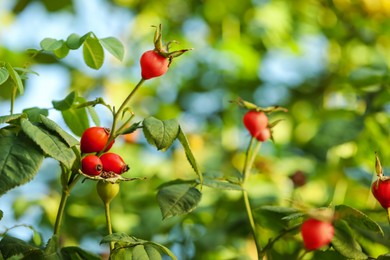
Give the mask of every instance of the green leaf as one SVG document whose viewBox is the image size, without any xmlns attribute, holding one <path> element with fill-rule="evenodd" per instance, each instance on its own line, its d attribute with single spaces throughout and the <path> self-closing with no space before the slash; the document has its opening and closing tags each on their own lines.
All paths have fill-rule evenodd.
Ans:
<svg viewBox="0 0 390 260">
<path fill-rule="evenodd" d="M 388 253 L 384 255 L 380 255 L 377 259 L 378 260 L 390 260 L 390 253 Z"/>
<path fill-rule="evenodd" d="M 124 244 L 138 244 L 139 242 L 140 241 L 136 238 L 125 233 L 113 233 L 113 234 L 106 236 L 102 239 L 100 243 L 102 244 L 103 243 L 117 242 Z"/>
<path fill-rule="evenodd" d="M 18 114 L 16 114 L 4 116 L 0 116 L 0 124 L 9 123 L 12 121 L 16 120 L 22 117 L 24 117 L 27 115 L 20 113 Z"/>
<path fill-rule="evenodd" d="M 18 258 L 16 259 L 42 259 L 43 257 L 43 251 L 36 247 L 30 245 L 24 241 L 17 238 L 15 238 L 7 235 L 3 237 L 3 238 L 0 242 L 0 250 L 4 259 L 9 259 L 9 258 L 17 256 Z M 18 257 L 23 256 L 20 258 Z"/>
<path fill-rule="evenodd" d="M 76 97 L 76 93 L 77 92 L 73 91 L 67 95 L 63 100 L 56 101 L 52 101 L 53 107 L 57 110 L 62 111 L 70 109 L 73 104 L 74 104 Z"/>
<path fill-rule="evenodd" d="M 368 256 L 362 252 L 362 248 L 354 238 L 352 231 L 346 222 L 342 220 L 334 222 L 335 234 L 331 242 L 334 249 L 342 255 L 349 259 L 368 259 Z"/>
<path fill-rule="evenodd" d="M 203 175 L 199 168 L 194 156 L 192 152 L 187 139 L 184 133 L 181 128 L 180 126 L 179 128 L 179 132 L 178 137 L 179 141 L 183 147 L 184 148 L 187 159 L 195 172 L 198 175 L 201 186 L 202 186 L 204 181 L 203 179 Z"/>
<path fill-rule="evenodd" d="M 199 190 L 189 185 L 183 184 L 176 185 L 168 186 L 161 188 L 158 192 L 157 197 L 162 214 L 163 219 L 188 213 L 195 209 L 200 201 L 202 196 Z"/>
<path fill-rule="evenodd" d="M 98 69 L 103 65 L 104 59 L 104 52 L 103 48 L 98 39 L 90 36 L 85 39 L 85 41 L 83 45 L 83 54 L 84 60 L 87 65 L 88 66 L 93 69 Z"/>
<path fill-rule="evenodd" d="M 149 117 L 143 120 L 143 131 L 145 136 L 147 140 L 150 144 L 155 146 L 159 150 L 165 150 L 169 148 L 177 137 L 179 133 L 179 129 L 180 129 L 179 125 L 175 119 L 167 120 L 163 121 L 153 117 Z"/>
<path fill-rule="evenodd" d="M 89 121 L 87 113 L 85 108 L 82 108 L 76 109 L 73 108 L 65 111 L 62 111 L 62 115 L 64 120 L 67 125 L 75 135 L 80 136 L 82 135 L 85 129 L 89 128 Z"/>
<path fill-rule="evenodd" d="M 55 50 L 54 49 L 54 54 L 55 54 L 57 58 L 61 59 L 67 56 L 69 52 L 69 48 L 68 47 L 65 43 L 66 42 L 62 42 L 62 43 L 61 47 Z"/>
<path fill-rule="evenodd" d="M 45 116 L 41 115 L 41 117 L 40 117 L 42 122 L 46 127 L 48 129 L 57 133 L 68 145 L 70 147 L 74 146 L 79 144 L 79 141 L 71 135 L 65 131 L 57 124 L 56 123 Z"/>
<path fill-rule="evenodd" d="M 21 126 L 24 133 L 35 143 L 41 148 L 44 153 L 53 158 L 61 162 L 65 166 L 70 170 L 76 158 L 76 156 L 72 149 L 67 146 L 57 135 L 54 135 L 35 125 L 26 119 L 21 119 Z"/>
<path fill-rule="evenodd" d="M 67 45 L 69 49 L 75 50 L 79 48 L 83 43 L 84 42 L 78 34 L 72 33 L 74 34 L 69 35 L 66 41 L 66 45 Z"/>
<path fill-rule="evenodd" d="M 25 113 L 30 121 L 33 122 L 40 122 L 41 120 L 41 115 L 43 115 L 47 116 L 49 113 L 48 109 L 44 109 L 36 107 L 31 107 L 33 108 L 28 108 L 23 110 L 23 113 Z"/>
<path fill-rule="evenodd" d="M 31 180 L 37 173 L 44 158 L 43 154 L 32 141 L 23 134 L 18 132 L 16 128 L 12 129 L 2 128 L 4 129 L 0 129 L 0 145 L 1 149 L 0 158 L 0 195 L 4 194 L 9 190 L 15 187 L 23 184 Z"/>
<path fill-rule="evenodd" d="M 63 259 L 68 259 L 77 260 L 75 259 L 83 260 L 87 259 L 88 260 L 101 260 L 101 257 L 99 256 L 86 251 L 78 247 L 74 246 L 69 246 L 67 247 L 61 248 L 61 253 L 63 257 Z"/>
<path fill-rule="evenodd" d="M 57 235 L 53 235 L 49 240 L 44 250 L 44 255 L 45 259 L 61 259 L 59 252 L 59 236 Z"/>
<path fill-rule="evenodd" d="M 115 57 L 119 60 L 122 61 L 124 57 L 124 47 L 122 43 L 116 38 L 112 37 L 108 37 L 106 38 L 100 39 L 100 41 L 103 47 Z"/>
<path fill-rule="evenodd" d="M 18 89 L 20 94 L 23 94 L 24 92 L 24 87 L 21 79 L 20 76 L 9 63 L 6 63 L 6 67 L 8 71 L 8 72 L 12 79 Z"/>
<path fill-rule="evenodd" d="M 64 42 L 63 40 L 58 40 L 51 38 L 44 38 L 40 43 L 41 48 L 45 51 L 49 52 L 53 52 L 58 49 L 61 48 Z"/>
<path fill-rule="evenodd" d="M 138 245 L 133 248 L 133 254 L 132 259 L 135 260 L 158 260 L 162 259 L 161 255 L 158 250 L 151 246 Z"/>
<path fill-rule="evenodd" d="M 9 78 L 9 73 L 7 69 L 5 67 L 1 67 L 0 70 L 0 85 L 4 83 L 6 80 L 7 82 L 8 76 Z"/>
<path fill-rule="evenodd" d="M 88 106 L 87 105 L 87 109 L 89 113 L 89 114 L 91 117 L 93 122 L 96 126 L 100 126 L 100 120 L 99 116 L 96 111 L 94 107 Z"/>
<path fill-rule="evenodd" d="M 218 179 L 214 179 L 207 178 L 203 179 L 203 185 L 214 188 L 224 190 L 233 190 L 242 191 L 243 189 L 240 185 L 223 180 Z"/>
<path fill-rule="evenodd" d="M 3 211 L 0 210 L 0 221 L 3 217 Z"/>
<path fill-rule="evenodd" d="M 346 205 L 337 205 L 335 208 L 335 212 L 339 219 L 342 219 L 352 226 L 359 227 L 359 228 L 374 232 L 379 233 L 383 236 L 384 236 L 383 230 L 382 229 L 377 223 L 362 212 L 356 209 Z"/>
<path fill-rule="evenodd" d="M 158 250 L 159 251 L 160 251 L 166 254 L 171 257 L 172 260 L 177 260 L 176 256 L 166 247 L 160 244 L 148 241 L 148 245 L 147 247 L 151 246 Z"/>
<path fill-rule="evenodd" d="M 367 67 L 361 67 L 351 72 L 349 79 L 352 84 L 359 87 L 364 87 L 372 85 L 380 84 L 383 80 L 385 73 L 386 72 L 382 69 Z"/>
</svg>

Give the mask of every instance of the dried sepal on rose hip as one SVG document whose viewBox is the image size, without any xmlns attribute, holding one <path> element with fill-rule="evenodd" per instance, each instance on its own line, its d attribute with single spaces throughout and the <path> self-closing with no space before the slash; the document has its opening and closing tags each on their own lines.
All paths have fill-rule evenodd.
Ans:
<svg viewBox="0 0 390 260">
<path fill-rule="evenodd" d="M 113 140 L 107 145 L 109 139 L 110 133 L 110 129 L 102 127 L 95 126 L 89 128 L 84 131 L 81 137 L 80 142 L 80 149 L 81 153 L 85 154 L 86 153 L 98 153 L 102 151 L 104 148 L 104 151 L 109 151 L 113 144 L 114 144 L 115 140 Z"/>
<path fill-rule="evenodd" d="M 162 39 L 162 28 L 161 24 L 156 27 L 156 31 L 154 37 L 154 50 L 149 50 L 143 53 L 140 59 L 141 73 L 142 79 L 146 80 L 164 75 L 167 71 L 174 58 L 175 58 L 192 49 L 184 49 L 171 52 L 169 49 L 170 45 L 176 41 L 169 42 L 165 45 L 163 44 Z"/>
</svg>

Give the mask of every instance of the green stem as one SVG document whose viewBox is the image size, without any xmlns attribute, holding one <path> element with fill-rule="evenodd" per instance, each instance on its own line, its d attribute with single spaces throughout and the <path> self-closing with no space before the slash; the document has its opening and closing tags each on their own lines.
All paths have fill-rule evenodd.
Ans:
<svg viewBox="0 0 390 260">
<path fill-rule="evenodd" d="M 110 213 L 110 203 L 108 202 L 109 203 L 104 203 L 105 211 L 106 220 L 107 226 L 108 235 L 112 235 L 112 225 Z M 110 255 L 113 250 L 114 248 L 114 242 L 110 242 Z"/>
<path fill-rule="evenodd" d="M 59 206 L 56 218 L 55 226 L 54 227 L 54 231 L 53 235 L 59 235 L 61 225 L 65 207 L 67 200 L 70 194 L 69 190 L 65 189 L 63 189 L 63 190 L 60 203 Z"/>
<path fill-rule="evenodd" d="M 389 223 L 390 225 L 390 208 L 388 208 L 386 209 Z"/>
<path fill-rule="evenodd" d="M 10 114 L 13 115 L 14 111 L 14 103 L 16 98 L 17 88 L 15 85 L 12 90 L 11 102 L 10 107 Z"/>
<path fill-rule="evenodd" d="M 244 186 L 250 174 L 255 158 L 258 153 L 261 146 L 261 142 L 258 142 L 255 144 L 256 139 L 252 137 L 246 151 L 246 155 L 244 164 L 243 173 L 243 180 L 242 185 L 244 189 L 243 190 L 243 196 L 247 215 L 250 225 L 252 234 L 255 241 L 256 248 L 258 257 L 260 259 L 263 255 L 262 250 L 259 239 L 256 229 L 255 222 L 253 217 L 251 205 L 249 199 L 248 193 Z"/>
<path fill-rule="evenodd" d="M 144 83 L 145 79 L 142 78 L 130 93 L 121 105 L 118 110 L 114 113 L 114 117 L 112 127 L 111 129 L 113 134 L 113 138 L 115 138 L 115 135 L 114 135 L 116 127 L 117 122 L 123 111 L 126 107 L 129 102 L 136 92 L 142 85 Z"/>
<path fill-rule="evenodd" d="M 246 190 L 243 190 L 243 194 L 245 206 L 247 214 L 251 229 L 252 234 L 255 241 L 256 248 L 258 257 L 260 260 L 260 257 L 262 250 L 258 236 L 256 230 L 255 222 L 253 216 L 248 194 Z"/>
<path fill-rule="evenodd" d="M 72 180 L 71 181 L 70 183 L 63 187 L 63 189 L 61 199 L 57 213 L 54 229 L 53 235 L 59 235 L 61 225 L 64 213 L 65 206 L 68 198 L 70 196 L 70 192 L 75 185 L 81 177 L 81 175 L 77 175 L 77 177 Z"/>
</svg>

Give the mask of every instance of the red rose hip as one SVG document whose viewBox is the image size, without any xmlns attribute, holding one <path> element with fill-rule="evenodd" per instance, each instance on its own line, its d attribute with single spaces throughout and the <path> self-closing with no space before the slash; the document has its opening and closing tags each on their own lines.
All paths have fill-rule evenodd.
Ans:
<svg viewBox="0 0 390 260">
<path fill-rule="evenodd" d="M 331 222 L 323 221 L 312 218 L 309 218 L 302 224 L 301 229 L 301 233 L 304 243 L 304 247 L 308 250 L 315 250 L 320 248 L 330 243 L 334 235 L 334 228 Z"/>
<path fill-rule="evenodd" d="M 110 132 L 111 131 L 107 128 L 101 127 L 94 126 L 96 127 L 91 127 L 85 130 L 81 137 L 80 144 L 80 149 L 82 153 L 97 153 L 102 151 L 107 143 L 109 138 Z M 104 151 L 108 151 L 112 146 L 114 142 L 114 139 L 107 147 Z"/>
<path fill-rule="evenodd" d="M 116 174 L 121 174 L 125 172 L 129 169 L 127 164 L 126 164 L 122 158 L 122 157 L 115 153 L 105 153 L 99 157 L 102 162 L 103 167 L 103 171 L 108 172 L 113 172 Z"/>
<path fill-rule="evenodd" d="M 371 189 L 374 196 L 384 209 L 390 208 L 390 178 L 383 176 L 379 178 L 372 184 Z"/>
<path fill-rule="evenodd" d="M 169 65 L 169 60 L 154 50 L 150 50 L 145 52 L 144 52 L 140 59 L 141 73 L 142 78 L 146 80 L 151 78 L 158 77 L 166 73 L 168 69 Z"/>
<path fill-rule="evenodd" d="M 243 122 L 245 126 L 251 135 L 251 136 L 256 138 L 262 130 L 266 129 L 268 124 L 268 119 L 267 115 L 263 112 L 259 111 L 251 110 L 247 112 L 246 113 L 243 118 Z"/>
<path fill-rule="evenodd" d="M 86 155 L 81 161 L 81 169 L 84 174 L 91 176 L 95 176 L 100 175 L 103 169 L 102 163 L 99 157 L 95 155 Z"/>
</svg>

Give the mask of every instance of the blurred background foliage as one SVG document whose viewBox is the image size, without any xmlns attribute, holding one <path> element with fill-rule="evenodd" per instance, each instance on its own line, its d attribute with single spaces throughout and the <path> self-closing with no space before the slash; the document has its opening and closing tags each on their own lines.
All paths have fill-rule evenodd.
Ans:
<svg viewBox="0 0 390 260">
<path fill-rule="evenodd" d="M 34 106 L 51 108 L 51 101 L 63 99 L 72 89 L 90 100 L 100 96 L 113 105 L 118 105 L 140 78 L 139 57 L 144 51 L 152 48 L 153 26 L 162 23 L 165 40 L 177 40 L 182 48 L 194 47 L 192 51 L 175 60 L 167 74 L 160 78 L 148 81 L 131 103 L 137 121 L 151 115 L 161 119 L 177 118 L 187 134 L 197 160 L 206 175 L 232 178 L 242 168 L 244 155 L 250 137 L 241 124 L 244 111 L 229 101 L 240 97 L 263 107 L 279 105 L 289 109 L 288 113 L 271 113 L 271 120 L 284 119 L 274 130 L 274 142 L 265 142 L 255 163 L 255 170 L 248 187 L 264 244 L 281 230 L 276 215 L 264 213 L 259 207 L 266 205 L 290 206 L 297 202 L 313 207 L 344 204 L 360 209 L 386 226 L 386 215 L 371 195 L 370 185 L 374 176 L 374 152 L 378 151 L 386 174 L 390 155 L 389 145 L 390 107 L 389 77 L 390 47 L 390 2 L 386 0 L 209 0 L 205 1 L 159 0 L 95 0 L 91 1 L 3 0 L 0 4 L 0 60 L 9 62 L 14 66 L 28 66 L 40 75 L 31 75 L 26 81 L 26 93 L 16 100 L 18 110 Z M 195 177 L 180 147 L 176 146 L 164 153 L 147 146 L 142 132 L 138 132 L 118 141 L 113 150 L 122 155 L 131 168 L 127 176 L 146 176 L 149 180 L 123 183 L 120 195 L 112 204 L 114 230 L 167 245 L 182 259 L 247 259 L 255 250 L 239 192 L 217 190 L 204 187 L 202 200 L 198 208 L 191 214 L 162 221 L 155 195 L 157 187 L 163 182 L 178 178 L 186 179 Z M 15 189 L 0 199 L 4 217 L 0 225 L 6 229 L 17 222 L 36 226 L 46 240 L 50 236 L 60 196 L 58 164 L 47 159 L 36 179 L 24 186 Z M 98 243 L 105 234 L 104 210 L 91 182 L 86 181 L 75 189 L 70 198 L 63 225 L 64 243 L 71 245 L 80 243 L 87 250 L 98 252 L 107 250 Z M 46 37 L 64 39 L 73 32 L 83 35 L 91 30 L 99 37 L 117 36 L 126 46 L 126 59 L 121 63 L 108 55 L 101 70 L 93 71 L 84 65 L 79 51 L 62 60 L 57 60 L 49 55 L 40 55 L 32 59 L 24 50 L 39 47 L 39 41 Z M 290 235 L 275 244 L 272 253 L 273 259 L 294 256 L 302 245 L 299 236 Z M 389 242 L 380 243 L 361 237 L 365 249 L 374 257 L 389 251 Z M 2 115 L 9 114 L 9 90 L 5 87 L 0 90 L 0 107 Z M 110 125 L 109 111 L 97 106 L 104 127 Z M 13 230 L 16 236 L 27 236 L 22 227 Z M 48 116 L 62 124 L 61 117 L 53 111 Z M 322 259 L 319 251 L 315 259 Z"/>
</svg>

